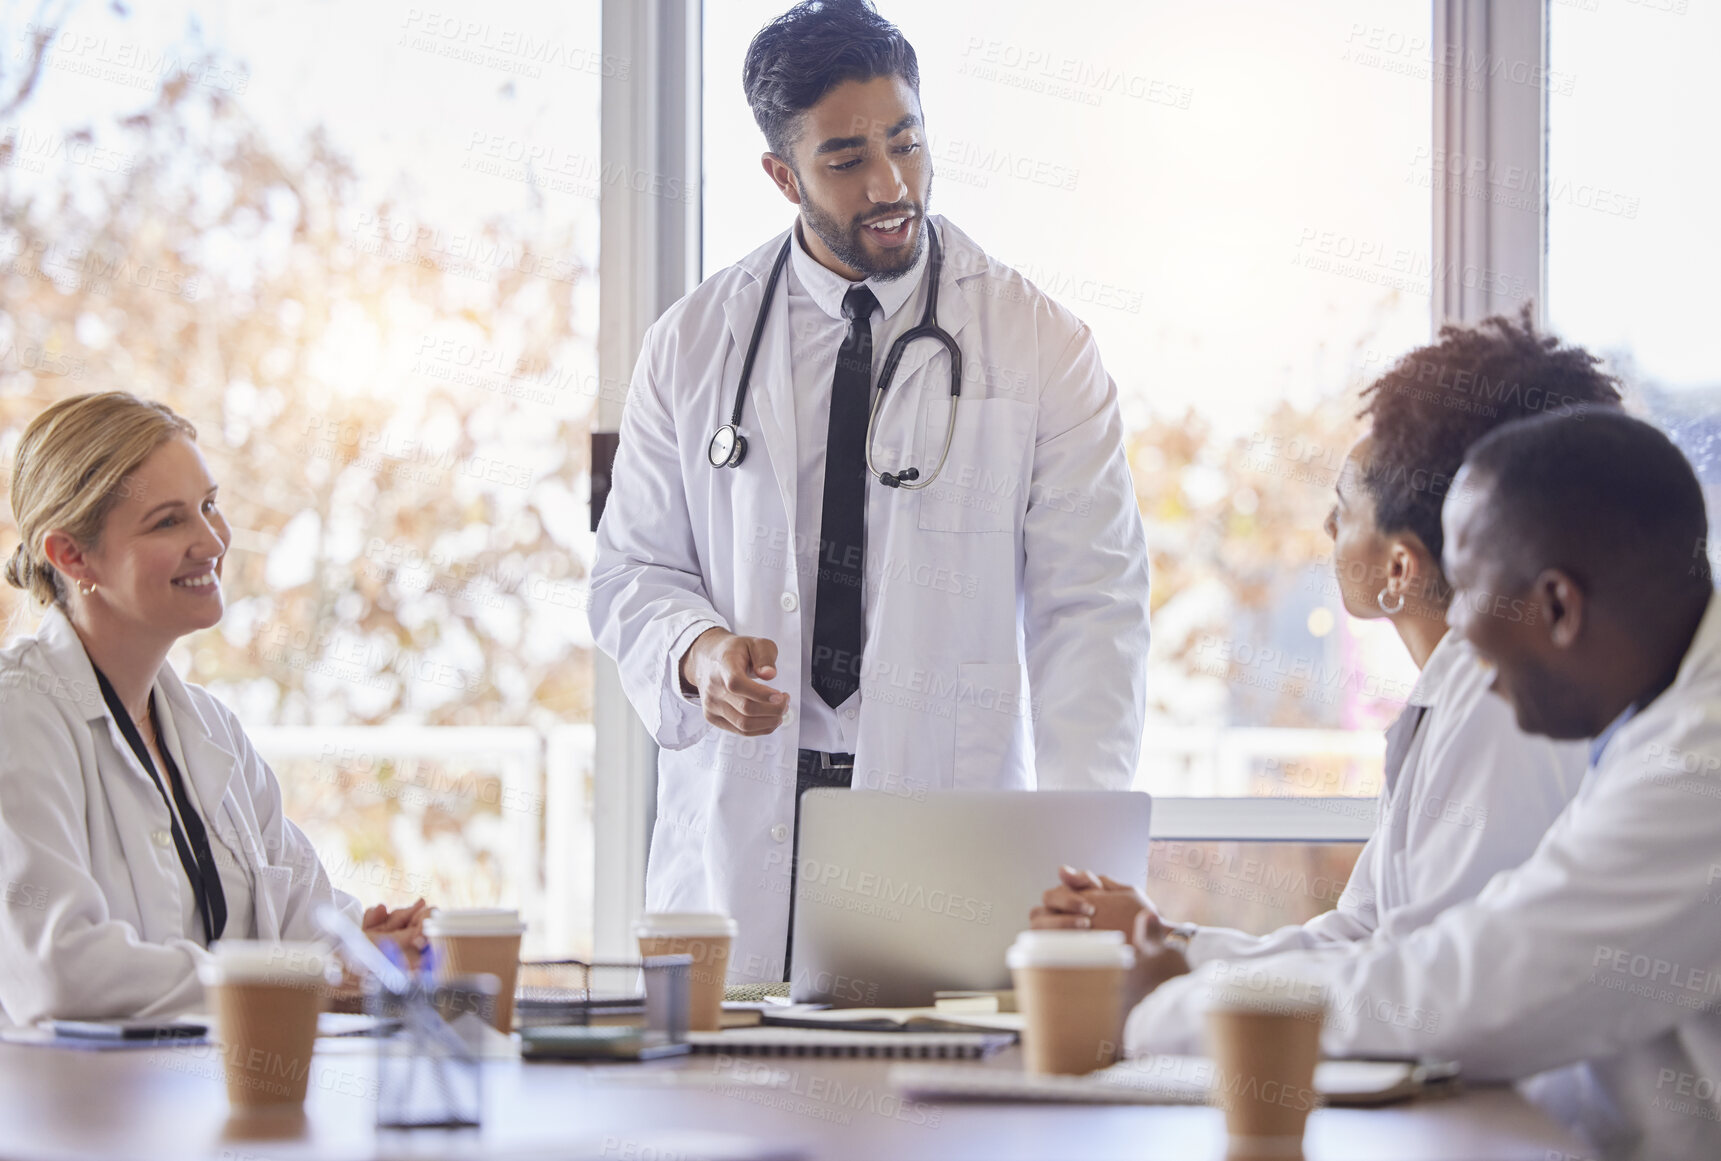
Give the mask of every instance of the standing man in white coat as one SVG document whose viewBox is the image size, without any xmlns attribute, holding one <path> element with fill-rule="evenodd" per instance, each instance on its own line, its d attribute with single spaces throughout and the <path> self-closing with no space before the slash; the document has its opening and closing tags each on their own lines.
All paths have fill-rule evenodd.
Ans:
<svg viewBox="0 0 1721 1161">
<path fill-rule="evenodd" d="M 1401 938 L 1382 937 L 1337 951 L 1301 951 L 1231 964 L 1216 961 L 1160 987 L 1131 1014 L 1126 1037 L 1131 1054 L 1198 1050 L 1205 997 L 1218 984 L 1325 998 L 1328 1010 L 1322 1048 L 1331 1056 L 1449 1057 L 1473 1080 L 1526 1080 L 1529 1094 L 1609 1159 L 1710 1161 L 1721 1154 L 1721 674 L 1721 606 L 1705 554 L 1706 517 L 1700 484 L 1679 450 L 1654 427 L 1613 410 L 1513 422 L 1473 446 L 1445 504 L 1445 571 L 1454 586 L 1450 625 L 1498 669 L 1494 689 L 1511 703 L 1521 730 L 1559 739 L 1593 738 L 1591 767 L 1578 794 L 1525 864 L 1496 876 L 1479 896 Z M 1138 926 L 1138 948 L 1149 965 L 1166 954 Z"/>
<path fill-rule="evenodd" d="M 703 283 L 650 328 L 634 375 L 592 580 L 592 624 L 600 647 L 617 659 L 629 698 L 662 749 L 658 813 L 648 866 L 648 909 L 729 911 L 741 927 L 730 975 L 735 982 L 785 979 L 800 792 L 819 785 L 915 794 L 954 788 L 1127 788 L 1139 757 L 1148 645 L 1148 562 L 1112 384 L 1087 326 L 927 208 L 932 178 L 913 47 L 864 0 L 800 4 L 761 31 L 748 51 L 743 80 L 767 144 L 763 170 L 798 213 L 793 228 Z"/>
</svg>

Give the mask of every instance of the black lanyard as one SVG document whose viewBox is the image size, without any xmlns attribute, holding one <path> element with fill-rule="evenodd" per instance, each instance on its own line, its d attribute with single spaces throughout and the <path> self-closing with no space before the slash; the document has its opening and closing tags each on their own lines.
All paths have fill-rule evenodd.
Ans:
<svg viewBox="0 0 1721 1161">
<path fill-rule="evenodd" d="M 190 882 L 209 944 L 213 944 L 223 933 L 227 917 L 226 900 L 204 823 L 189 799 L 180 773 L 164 740 L 159 745 L 172 788 L 171 801 L 136 725 L 106 677 L 98 668 L 96 674 L 104 698 L 116 722 L 138 760 L 147 771 L 169 809 L 172 838 L 179 858 Z M 157 739 L 163 738 L 151 693 L 150 715 Z"/>
</svg>

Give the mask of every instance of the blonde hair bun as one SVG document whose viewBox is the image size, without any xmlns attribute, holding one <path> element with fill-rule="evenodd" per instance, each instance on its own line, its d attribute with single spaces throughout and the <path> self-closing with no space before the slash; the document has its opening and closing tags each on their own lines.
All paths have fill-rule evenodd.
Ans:
<svg viewBox="0 0 1721 1161">
<path fill-rule="evenodd" d="M 26 544 L 20 543 L 13 552 L 5 567 L 5 579 L 11 587 L 27 591 L 31 585 L 33 569 Z"/>
</svg>

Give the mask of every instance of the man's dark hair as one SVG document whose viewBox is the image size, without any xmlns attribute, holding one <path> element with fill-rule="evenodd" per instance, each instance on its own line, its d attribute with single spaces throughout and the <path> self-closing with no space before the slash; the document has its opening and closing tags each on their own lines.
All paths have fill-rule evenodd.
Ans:
<svg viewBox="0 0 1721 1161">
<path fill-rule="evenodd" d="M 1489 502 L 1478 531 L 1487 537 L 1489 556 L 1505 566 L 1510 582 L 1527 586 L 1545 568 L 1561 568 L 1593 599 L 1602 599 L 1611 611 L 1639 624 L 1679 615 L 1713 588 L 1706 551 L 1707 522 L 1704 495 L 1693 468 L 1678 447 L 1657 427 L 1615 409 L 1578 417 L 1546 416 L 1511 423 L 1477 441 L 1464 461 L 1475 486 L 1488 490 Z"/>
<path fill-rule="evenodd" d="M 896 27 L 879 15 L 870 0 L 804 0 L 764 27 L 751 42 L 745 58 L 743 81 L 748 104 L 773 153 L 791 161 L 790 149 L 798 136 L 800 116 L 838 85 L 851 80 L 865 81 L 885 75 L 899 75 L 918 95 L 919 79 L 916 52 Z"/>
<path fill-rule="evenodd" d="M 1621 401 L 1616 379 L 1603 371 L 1596 356 L 1537 331 L 1527 304 L 1518 321 L 1495 315 L 1474 326 L 1444 325 L 1435 343 L 1413 350 L 1364 391 L 1363 415 L 1372 421 L 1370 462 L 1363 466 L 1363 484 L 1374 501 L 1377 528 L 1387 534 L 1409 530 L 1419 537 L 1438 565 L 1444 547 L 1440 515 L 1447 490 L 1472 443 L 1505 423 L 1537 414 L 1581 414 L 1595 407 L 1614 407 Z"/>
</svg>

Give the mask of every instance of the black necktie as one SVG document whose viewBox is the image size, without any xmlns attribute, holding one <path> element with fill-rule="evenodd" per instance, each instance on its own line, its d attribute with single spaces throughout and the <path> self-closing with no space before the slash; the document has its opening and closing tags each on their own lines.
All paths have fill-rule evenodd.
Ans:
<svg viewBox="0 0 1721 1161">
<path fill-rule="evenodd" d="M 864 635 L 862 604 L 866 480 L 865 443 L 870 401 L 873 352 L 870 315 L 879 304 L 865 284 L 850 288 L 843 301 L 843 312 L 851 325 L 838 353 L 832 391 L 826 449 L 823 502 L 813 635 L 812 684 L 819 696 L 833 709 L 849 699 L 858 687 Z"/>
</svg>

